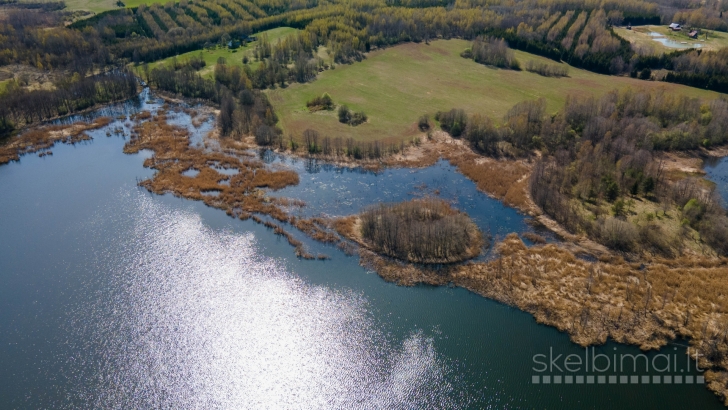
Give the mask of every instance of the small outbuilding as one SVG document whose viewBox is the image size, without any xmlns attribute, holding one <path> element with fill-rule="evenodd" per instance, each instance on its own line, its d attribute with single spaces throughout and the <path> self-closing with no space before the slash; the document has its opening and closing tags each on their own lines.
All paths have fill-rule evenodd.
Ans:
<svg viewBox="0 0 728 410">
<path fill-rule="evenodd" d="M 691 38 L 697 39 L 698 35 L 698 31 L 697 30 L 693 30 L 689 32 L 688 36 Z"/>
<path fill-rule="evenodd" d="M 669 28 L 673 31 L 681 31 L 681 27 L 680 24 L 676 23 L 671 23 L 669 26 Z"/>
</svg>

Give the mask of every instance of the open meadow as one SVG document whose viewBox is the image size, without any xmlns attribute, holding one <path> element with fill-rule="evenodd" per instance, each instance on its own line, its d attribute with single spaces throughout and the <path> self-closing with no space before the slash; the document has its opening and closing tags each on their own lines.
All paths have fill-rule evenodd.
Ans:
<svg viewBox="0 0 728 410">
<path fill-rule="evenodd" d="M 119 8 L 116 0 L 65 0 L 66 10 L 72 11 L 79 10 L 86 10 L 97 14 L 102 12 Z M 129 5 L 122 0 L 127 6 Z M 90 15 L 86 17 L 92 17 Z M 152 1 L 147 2 L 151 3 Z"/>
<path fill-rule="evenodd" d="M 197 50 L 160 60 L 150 64 L 149 68 L 162 65 L 170 65 L 175 58 L 181 61 L 193 57 L 197 57 L 201 55 L 206 64 L 198 73 L 205 78 L 213 78 L 214 68 L 218 58 L 222 57 L 226 59 L 226 63 L 231 66 L 243 66 L 243 57 L 247 55 L 250 60 L 248 64 L 258 64 L 253 59 L 253 54 L 257 41 L 253 41 L 234 50 L 224 47 L 219 46 L 209 50 Z M 289 27 L 280 27 L 253 34 L 252 36 L 260 37 L 262 35 L 267 35 L 269 43 L 274 44 L 284 37 L 294 34 L 299 30 Z"/>
<path fill-rule="evenodd" d="M 122 0 L 127 8 L 130 8 L 137 7 L 142 4 L 145 4 L 150 5 L 155 3 L 164 4 L 168 1 L 160 0 Z"/>
<path fill-rule="evenodd" d="M 432 118 L 437 111 L 461 108 L 470 114 L 481 112 L 499 120 L 515 103 L 545 97 L 549 112 L 555 112 L 562 107 L 567 95 L 600 95 L 616 88 L 635 87 L 664 88 L 671 92 L 679 92 L 691 97 L 716 98 L 717 93 L 669 83 L 643 81 L 625 77 L 601 75 L 569 66 L 569 78 L 544 77 L 530 72 L 491 68 L 461 57 L 460 53 L 471 45 L 468 41 L 454 39 L 433 41 L 429 45 L 424 43 L 409 43 L 369 53 L 365 61 L 348 65 L 338 65 L 335 69 L 320 73 L 316 81 L 304 84 L 295 84 L 268 92 L 286 136 L 290 134 L 297 138 L 307 129 L 313 129 L 326 136 L 352 138 L 363 141 L 386 139 L 409 139 L 420 133 L 417 127 L 418 118 L 426 113 Z M 339 123 L 335 110 L 310 113 L 306 107 L 306 101 L 328 92 L 336 105 L 345 104 L 354 111 L 365 111 L 369 122 L 356 126 Z M 515 50 L 515 55 L 523 67 L 530 60 L 559 64 L 541 57 Z"/>
<path fill-rule="evenodd" d="M 87 10 L 96 13 L 100 13 L 104 11 L 120 8 L 117 4 L 117 0 L 66 0 L 65 2 L 68 10 Z M 125 7 L 130 8 L 135 8 L 143 4 L 150 5 L 155 3 L 164 4 L 169 0 L 121 0 Z"/>
</svg>

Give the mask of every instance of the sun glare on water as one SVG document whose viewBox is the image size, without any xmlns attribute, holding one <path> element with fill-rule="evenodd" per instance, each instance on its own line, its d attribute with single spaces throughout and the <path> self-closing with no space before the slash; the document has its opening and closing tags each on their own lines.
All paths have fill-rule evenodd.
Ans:
<svg viewBox="0 0 728 410">
<path fill-rule="evenodd" d="M 439 359 L 431 338 L 416 330 L 403 340 L 391 341 L 378 326 L 364 296 L 355 292 L 310 285 L 286 268 L 282 261 L 261 255 L 254 235 L 211 230 L 192 212 L 170 210 L 152 200 L 141 196 L 135 200 L 133 241 L 125 244 L 109 264 L 111 279 L 109 295 L 104 295 L 95 307 L 80 315 L 104 316 L 90 341 L 100 351 L 101 363 L 89 364 L 99 370 L 89 389 L 80 394 L 91 407 L 138 408 L 381 408 L 423 406 L 452 407 L 447 398 L 454 389 L 447 376 L 448 366 Z"/>
</svg>

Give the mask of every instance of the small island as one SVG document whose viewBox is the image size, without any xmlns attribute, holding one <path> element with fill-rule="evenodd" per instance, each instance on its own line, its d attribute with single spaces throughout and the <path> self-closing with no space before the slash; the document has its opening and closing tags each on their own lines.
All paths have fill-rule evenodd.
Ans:
<svg viewBox="0 0 728 410">
<path fill-rule="evenodd" d="M 361 233 L 362 241 L 375 252 L 409 262 L 432 264 L 460 262 L 478 256 L 485 242 L 483 235 L 468 215 L 453 208 L 446 201 L 434 199 L 416 199 L 400 203 L 380 204 L 365 209 L 360 215 Z"/>
</svg>

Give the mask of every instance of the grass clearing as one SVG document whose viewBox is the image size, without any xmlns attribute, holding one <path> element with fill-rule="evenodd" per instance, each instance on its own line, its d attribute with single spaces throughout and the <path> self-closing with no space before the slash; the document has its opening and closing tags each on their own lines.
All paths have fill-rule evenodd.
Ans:
<svg viewBox="0 0 728 410">
<path fill-rule="evenodd" d="M 204 78 L 212 78 L 214 73 L 214 67 L 217 62 L 218 58 L 222 57 L 226 59 L 229 66 L 243 66 L 242 58 L 246 55 L 252 60 L 247 64 L 259 64 L 253 60 L 253 54 L 257 41 L 255 41 L 235 50 L 231 50 L 226 47 L 217 47 L 211 50 L 198 50 L 178 55 L 176 58 L 181 61 L 191 57 L 198 57 L 201 53 L 206 65 L 199 72 Z M 290 35 L 297 33 L 297 29 L 289 27 L 281 27 L 253 34 L 258 37 L 264 34 L 268 36 L 269 43 L 274 44 L 281 39 Z M 175 57 L 170 57 L 149 64 L 150 69 L 157 66 L 164 65 L 171 65 L 172 61 Z"/>
<path fill-rule="evenodd" d="M 728 47 L 728 34 L 720 32 L 707 30 L 708 36 L 706 41 L 705 36 L 706 30 L 696 39 L 689 38 L 688 34 L 689 30 L 685 29 L 675 33 L 666 26 L 646 25 L 648 26 L 636 26 L 629 30 L 623 27 L 615 27 L 614 30 L 618 35 L 634 44 L 653 49 L 654 54 L 661 54 L 668 52 L 679 50 L 681 48 L 670 47 L 654 40 L 648 33 L 658 33 L 667 39 L 680 43 L 686 42 L 684 49 L 691 44 L 700 43 L 702 49 L 709 50 L 717 50 L 721 48 Z"/>
<path fill-rule="evenodd" d="M 117 0 L 65 0 L 67 10 L 87 10 L 98 14 L 99 13 L 110 10 L 118 9 Z M 143 4 L 150 5 L 155 3 L 164 4 L 169 0 L 121 0 L 126 8 L 134 8 Z"/>
<path fill-rule="evenodd" d="M 132 8 L 140 6 L 142 4 L 150 5 L 155 3 L 164 4 L 169 0 L 122 0 L 122 1 L 125 5 L 128 8 Z"/>
<path fill-rule="evenodd" d="M 66 10 L 74 11 L 75 10 L 85 10 L 90 11 L 97 14 L 102 12 L 119 8 L 117 4 L 116 0 L 66 0 Z M 126 1 L 122 0 L 127 6 L 129 5 Z"/>
<path fill-rule="evenodd" d="M 664 88 L 671 92 L 683 93 L 691 97 L 716 98 L 718 93 L 674 84 L 636 80 L 628 77 L 607 76 L 569 67 L 569 77 L 562 78 L 544 77 L 534 73 L 490 68 L 458 56 L 470 43 L 463 40 L 437 40 L 428 45 L 409 43 L 370 53 L 365 61 L 348 65 L 338 65 L 335 70 L 324 71 L 313 83 L 291 85 L 286 88 L 267 91 L 285 133 L 298 137 L 309 127 L 325 136 L 351 138 L 362 141 L 371 141 L 383 139 L 409 139 L 421 133 L 417 127 L 417 118 L 426 113 L 432 117 L 436 111 L 460 107 L 469 113 L 483 113 L 499 120 L 515 103 L 542 97 L 546 99 L 548 110 L 553 113 L 561 108 L 568 94 L 587 95 L 600 95 L 617 88 L 633 87 Z M 368 122 L 354 127 L 339 123 L 335 111 L 309 113 L 305 102 L 328 91 L 336 104 L 345 104 L 355 111 L 363 111 L 370 117 Z M 531 54 L 515 51 L 516 58 L 523 64 L 530 60 L 558 63 Z"/>
</svg>

